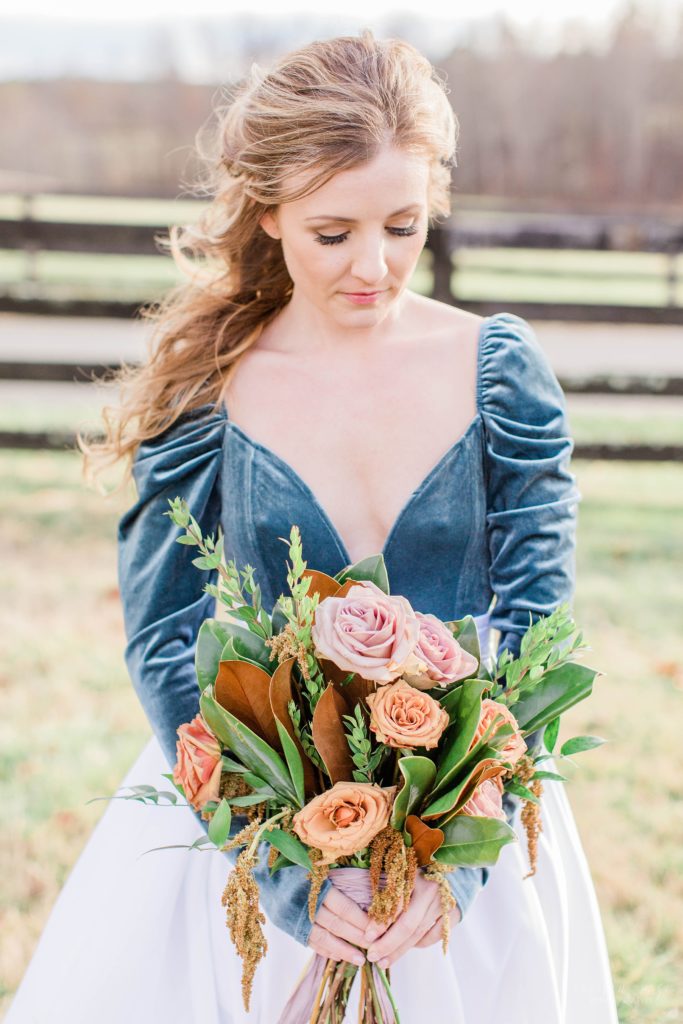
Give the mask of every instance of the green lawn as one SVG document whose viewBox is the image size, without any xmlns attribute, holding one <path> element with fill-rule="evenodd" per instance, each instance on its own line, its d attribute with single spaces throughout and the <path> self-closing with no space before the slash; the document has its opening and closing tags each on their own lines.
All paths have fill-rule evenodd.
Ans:
<svg viewBox="0 0 683 1024">
<path fill-rule="evenodd" d="M 567 715 L 561 737 L 586 732 L 603 736 L 609 743 L 578 758 L 567 787 L 592 872 L 604 919 L 622 1024 L 664 1024 L 681 1020 L 680 978 L 683 970 L 683 848 L 680 837 L 683 779 L 680 763 L 680 726 L 683 697 L 683 647 L 680 569 L 683 558 L 683 466 L 575 462 L 581 495 L 575 613 L 592 648 L 584 660 L 604 673 L 596 680 L 593 698 Z M 132 490 L 107 501 L 83 488 L 78 457 L 72 454 L 0 452 L 0 510 L 3 544 L 0 584 L 7 599 L 0 607 L 0 632 L 4 647 L 0 671 L 1 818 L 5 841 L 0 846 L 0 1008 L 7 1005 L 59 889 L 104 805 L 85 805 L 90 796 L 112 792 L 150 732 L 127 677 L 122 658 L 124 640 L 116 580 L 115 523 L 132 499 Z"/>
</svg>

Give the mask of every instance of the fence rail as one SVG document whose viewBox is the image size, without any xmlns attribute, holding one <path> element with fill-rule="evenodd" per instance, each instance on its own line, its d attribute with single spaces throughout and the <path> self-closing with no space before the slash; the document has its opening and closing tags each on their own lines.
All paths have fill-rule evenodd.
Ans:
<svg viewBox="0 0 683 1024">
<path fill-rule="evenodd" d="M 433 297 L 487 317 L 503 309 L 527 319 L 655 324 L 683 324 L 683 305 L 678 303 L 683 245 L 683 219 L 663 214 L 623 212 L 592 212 L 495 210 L 459 203 L 457 196 L 454 216 L 430 230 L 426 247 L 432 254 Z M 452 293 L 452 282 L 460 251 L 485 247 L 655 253 L 664 255 L 663 271 L 667 300 L 662 306 L 553 302 L 461 300 Z M 159 256 L 158 238 L 167 235 L 167 224 L 91 223 L 41 220 L 33 216 L 32 196 L 25 196 L 23 217 L 0 219 L 0 249 L 21 250 L 28 255 L 28 275 L 23 294 L 0 294 L 0 312 L 134 319 L 145 302 L 97 298 L 55 298 L 41 295 L 35 275 L 35 257 L 40 251 L 53 252 Z M 582 379 L 570 378 L 559 381 L 567 393 L 602 395 L 683 396 L 683 376 L 628 376 L 613 374 Z M 107 379 L 118 363 L 38 362 L 19 360 L 0 362 L 0 381 L 87 382 Z M 580 444 L 575 445 L 575 458 L 683 461 L 683 444 Z M 59 450 L 73 449 L 75 437 L 71 432 L 51 431 L 0 431 L 0 448 Z"/>
</svg>

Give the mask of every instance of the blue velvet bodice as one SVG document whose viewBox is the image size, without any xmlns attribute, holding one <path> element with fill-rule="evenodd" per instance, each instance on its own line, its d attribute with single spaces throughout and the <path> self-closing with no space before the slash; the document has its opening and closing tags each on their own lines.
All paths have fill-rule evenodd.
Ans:
<svg viewBox="0 0 683 1024">
<path fill-rule="evenodd" d="M 573 600 L 576 520 L 579 495 L 569 462 L 573 448 L 562 390 L 529 323 L 514 314 L 499 313 L 482 320 L 477 351 L 476 414 L 460 438 L 446 451 L 405 502 L 382 548 L 392 592 L 406 596 L 415 609 L 448 620 L 490 612 L 490 626 L 500 632 L 500 645 L 518 653 L 520 639 L 532 618 L 551 613 L 561 602 Z M 229 418 L 226 407 L 202 406 L 138 449 L 133 469 L 139 499 L 121 518 L 118 531 L 120 588 L 128 643 L 125 654 L 130 675 L 152 725 L 171 764 L 175 757 L 176 728 L 198 712 L 198 693 L 194 670 L 194 644 L 201 621 L 213 613 L 214 599 L 202 591 L 211 576 L 192 567 L 193 549 L 174 542 L 180 532 L 164 514 L 170 498 L 183 497 L 206 534 L 223 526 L 226 556 L 253 567 L 268 609 L 286 589 L 286 539 L 294 522 L 301 528 L 304 558 L 310 567 L 334 575 L 351 561 L 337 530 L 310 488 L 284 459 L 251 438 Z"/>
</svg>

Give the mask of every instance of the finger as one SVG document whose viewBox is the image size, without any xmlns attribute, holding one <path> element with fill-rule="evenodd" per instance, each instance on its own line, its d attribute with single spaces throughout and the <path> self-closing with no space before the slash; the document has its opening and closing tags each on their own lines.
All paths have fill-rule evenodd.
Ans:
<svg viewBox="0 0 683 1024">
<path fill-rule="evenodd" d="M 357 903 L 334 886 L 332 886 L 329 890 L 322 905 L 362 931 L 366 930 L 371 921 L 368 915 Z"/>
<path fill-rule="evenodd" d="M 443 914 L 428 930 L 414 946 L 423 948 L 431 945 L 441 940 L 443 927 Z"/>
<path fill-rule="evenodd" d="M 425 933 L 432 930 L 435 925 L 427 922 L 423 925 L 418 926 L 408 938 L 390 954 L 382 958 L 378 962 L 378 966 L 384 969 L 390 967 L 402 956 L 410 949 L 418 945 Z"/>
<path fill-rule="evenodd" d="M 314 922 L 308 940 L 308 945 L 321 955 L 336 961 L 346 961 L 361 966 L 365 960 L 363 953 L 339 937 L 334 935 L 325 928 Z"/>
<path fill-rule="evenodd" d="M 404 904 L 403 897 L 401 897 L 398 906 L 395 917 L 389 921 L 380 921 L 370 918 L 370 924 L 366 930 L 365 937 L 368 943 L 372 943 L 386 932 L 389 927 L 397 920 L 403 909 Z"/>
<path fill-rule="evenodd" d="M 316 914 L 315 921 L 323 927 L 334 934 L 356 945 L 362 945 L 365 949 L 369 945 L 365 931 L 333 912 L 328 910 L 326 906 L 322 905 Z"/>
<path fill-rule="evenodd" d="M 426 947 L 442 939 L 443 925 L 443 915 L 441 915 L 430 929 L 427 931 L 416 945 L 420 947 Z M 452 927 L 460 922 L 461 916 L 459 908 L 455 907 L 450 911 L 451 927 Z"/>
<path fill-rule="evenodd" d="M 367 960 L 378 961 L 388 957 L 410 940 L 414 941 L 422 936 L 427 927 L 431 927 L 438 915 L 440 904 L 439 888 L 435 885 L 427 889 L 421 889 L 419 893 L 413 895 L 408 907 L 382 936 L 371 944 L 367 952 Z"/>
</svg>

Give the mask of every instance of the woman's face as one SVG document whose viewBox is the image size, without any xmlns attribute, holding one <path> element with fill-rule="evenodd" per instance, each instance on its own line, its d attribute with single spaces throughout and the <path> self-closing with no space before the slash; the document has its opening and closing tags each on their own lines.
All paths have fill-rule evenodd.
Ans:
<svg viewBox="0 0 683 1024">
<path fill-rule="evenodd" d="M 283 204 L 263 216 L 261 226 L 272 237 L 281 239 L 284 259 L 294 285 L 292 306 L 308 305 L 343 327 L 371 327 L 385 318 L 409 282 L 426 239 L 428 218 L 429 163 L 425 157 L 387 146 L 365 165 L 339 172 L 308 196 Z"/>
</svg>

